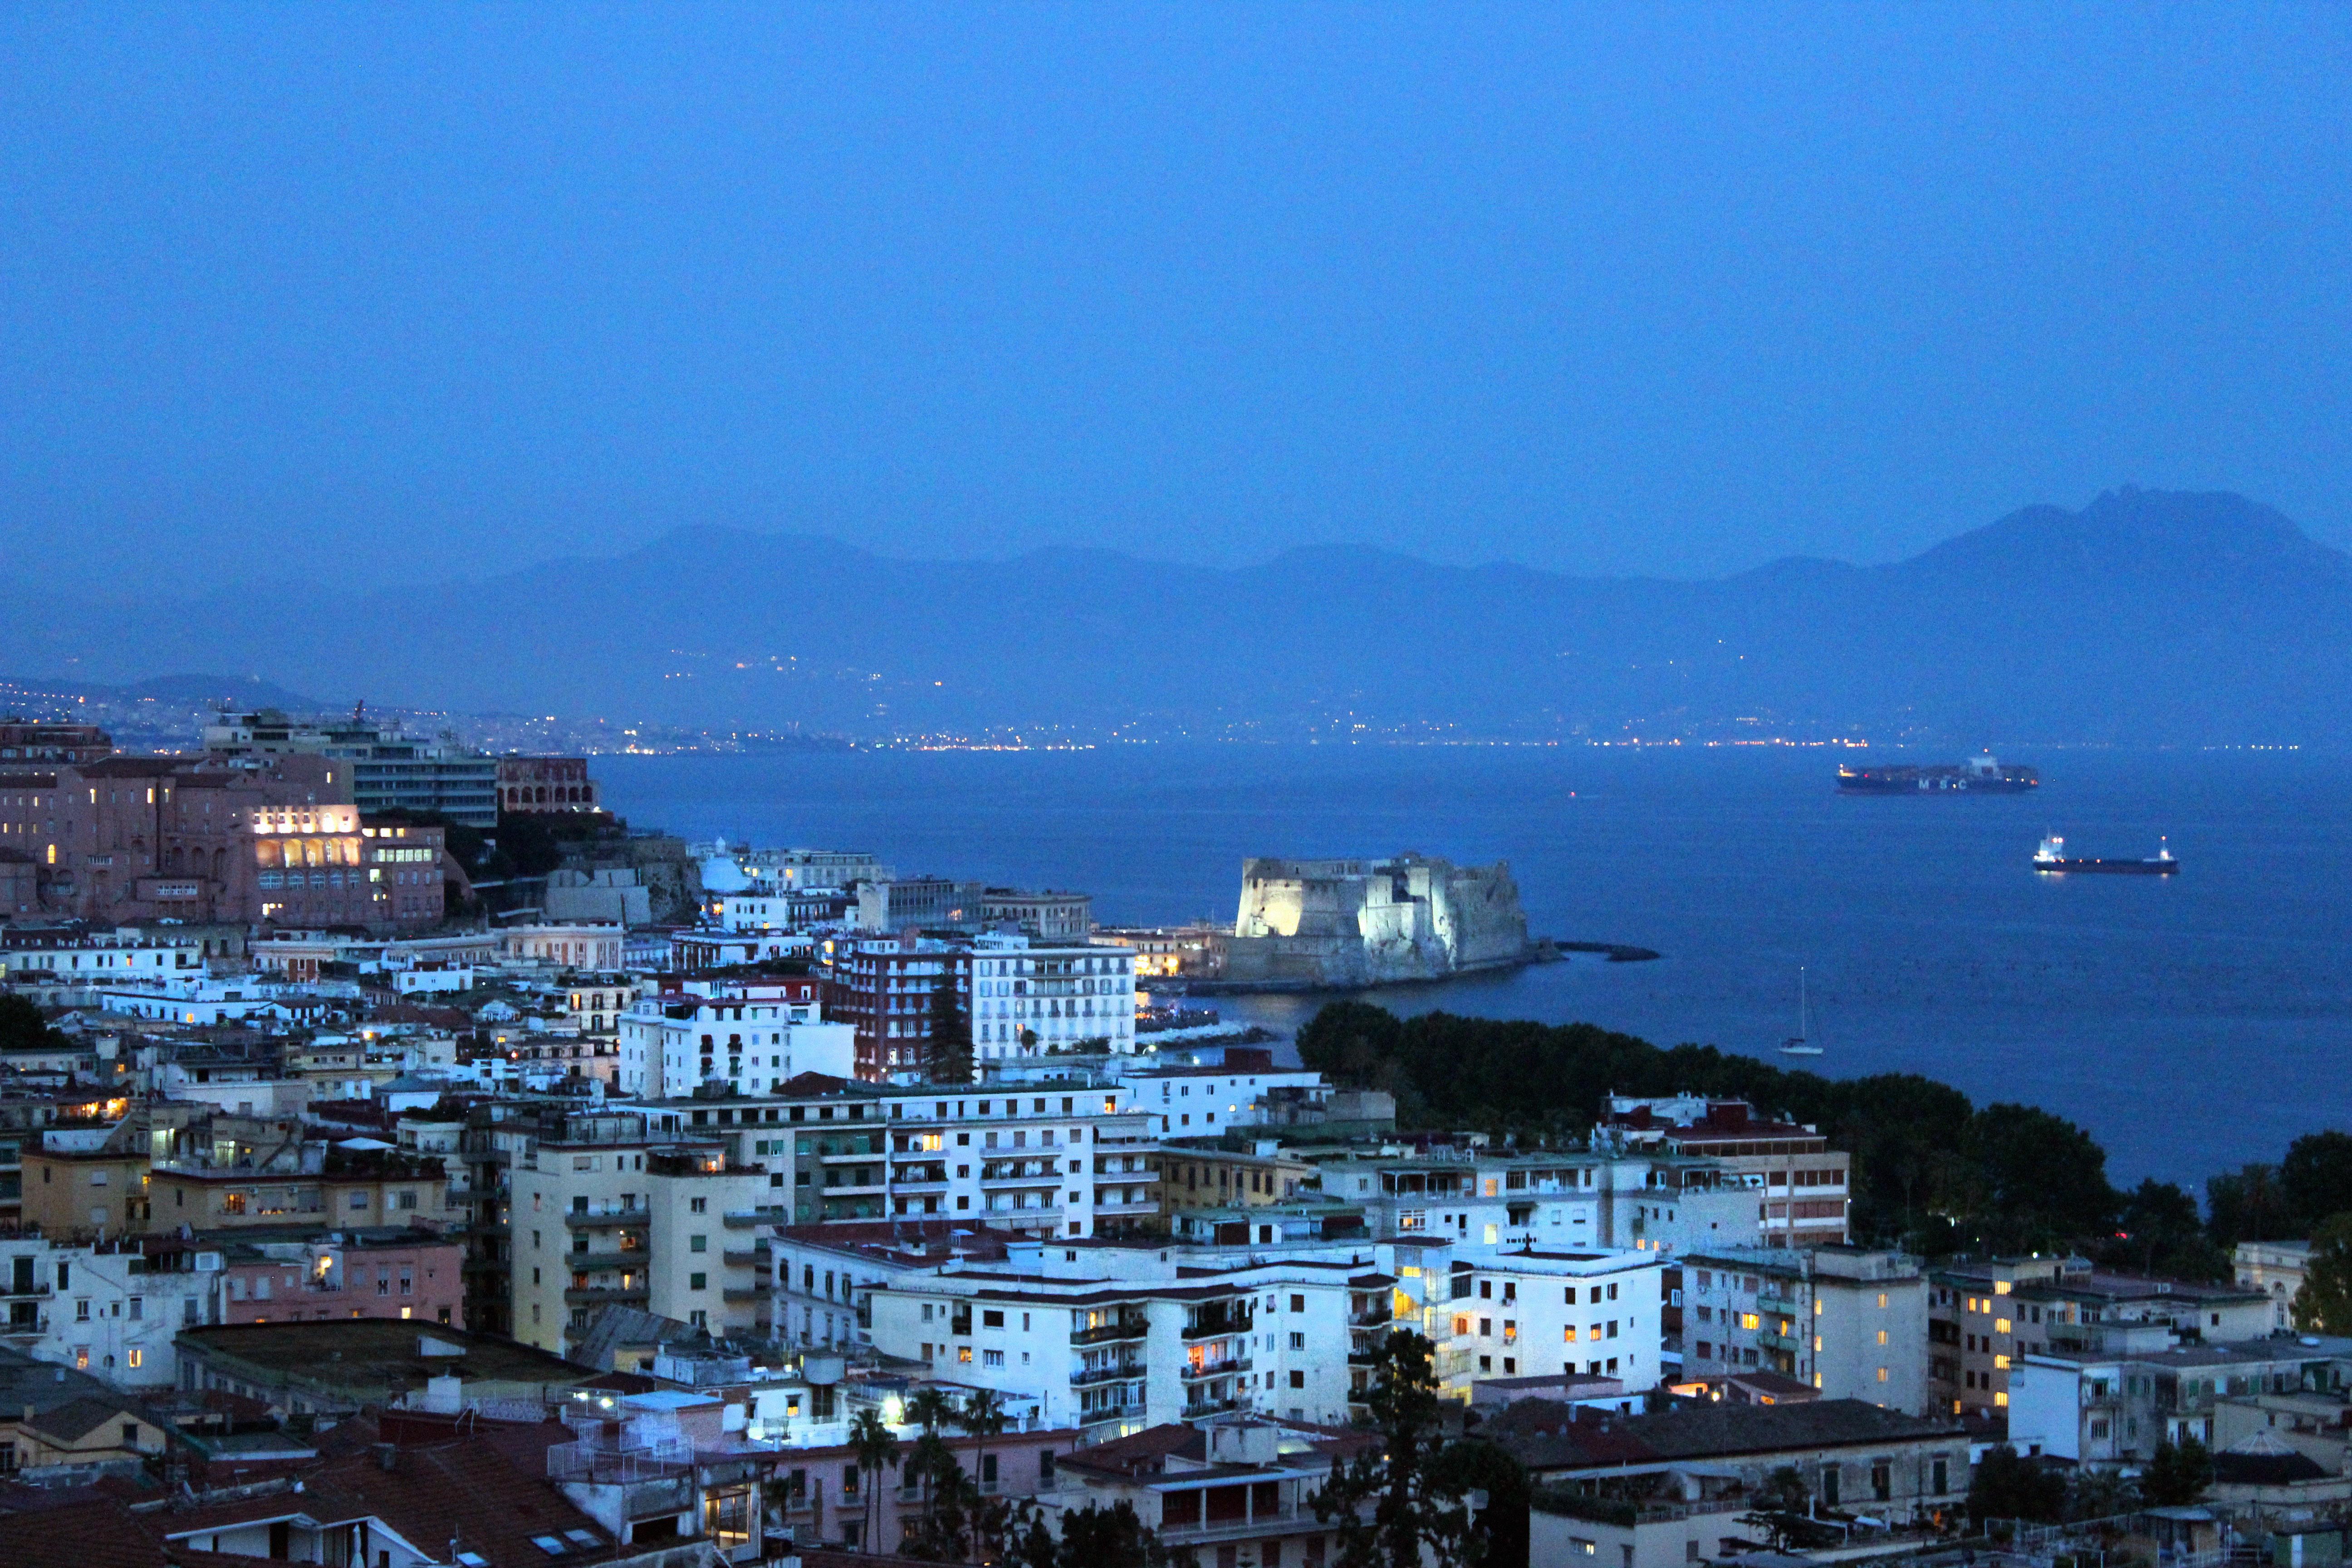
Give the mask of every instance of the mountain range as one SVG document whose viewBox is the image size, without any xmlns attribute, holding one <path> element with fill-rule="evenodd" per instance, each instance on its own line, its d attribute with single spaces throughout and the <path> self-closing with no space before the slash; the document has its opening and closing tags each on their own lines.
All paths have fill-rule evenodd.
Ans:
<svg viewBox="0 0 2352 1568">
<path fill-rule="evenodd" d="M 2352 561 L 2271 509 L 2236 495 L 2122 489 L 2075 510 L 2035 505 L 1894 564 L 1864 566 L 1797 557 L 1711 582 L 1575 577 L 1505 564 L 1459 569 L 1369 550 L 1324 546 L 1232 570 L 1154 563 L 1103 550 L 1052 549 L 999 561 L 901 561 L 830 539 L 687 528 L 618 557 L 556 561 L 486 581 L 388 589 L 310 569 L 286 593 L 65 605 L 0 626 L 0 668 L 125 682 L 190 669 L 233 669 L 286 689 L 409 707 L 600 715 L 670 724 L 812 731 L 860 736 L 1618 738 L 1860 735 L 1929 742 L 2352 744 Z"/>
</svg>

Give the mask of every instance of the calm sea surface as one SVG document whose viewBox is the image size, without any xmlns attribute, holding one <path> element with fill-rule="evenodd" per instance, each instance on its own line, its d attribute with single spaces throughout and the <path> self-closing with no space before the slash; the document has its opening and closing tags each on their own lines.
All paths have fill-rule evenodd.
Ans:
<svg viewBox="0 0 2352 1568">
<path fill-rule="evenodd" d="M 2352 761 L 2297 753 L 2020 752 L 2046 781 L 2033 797 L 1931 800 L 1841 798 L 1832 786 L 1838 756 L 1822 751 L 1199 746 L 1092 752 L 599 759 L 610 803 L 635 825 L 760 843 L 872 848 L 900 869 L 1091 890 L 1099 921 L 1149 924 L 1234 914 L 1243 857 L 1365 855 L 1411 848 L 1466 862 L 1509 860 L 1536 933 L 1647 945 L 1665 955 L 1653 963 L 1573 963 L 1371 995 L 1392 1009 L 1600 1023 L 1665 1044 L 1696 1040 L 1766 1057 L 1795 1027 L 1797 973 L 1806 968 L 1822 1058 L 1790 1064 L 1837 1075 L 1908 1069 L 1951 1081 L 1977 1099 L 2034 1102 L 2083 1122 L 2105 1143 L 2119 1182 L 2151 1174 L 2189 1183 L 2252 1159 L 2274 1159 L 2299 1132 L 2352 1122 Z M 2045 827 L 2065 834 L 2073 853 L 2140 857 L 2166 834 L 2185 868 L 2175 879 L 2036 877 L 2027 861 Z M 1312 1014 L 1319 998 L 1223 998 L 1221 1010 L 1286 1030 Z"/>
</svg>

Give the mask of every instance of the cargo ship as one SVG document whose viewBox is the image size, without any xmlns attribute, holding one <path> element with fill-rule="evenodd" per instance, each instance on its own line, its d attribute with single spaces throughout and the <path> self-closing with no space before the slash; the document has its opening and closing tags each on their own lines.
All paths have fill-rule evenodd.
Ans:
<svg viewBox="0 0 2352 1568">
<path fill-rule="evenodd" d="M 2170 876 L 2178 871 L 2179 864 L 2162 839 L 2157 856 L 2137 859 L 2115 859 L 2090 858 L 2067 858 L 2063 837 L 2049 835 L 2043 837 L 2032 863 L 2037 872 L 2051 874 L 2092 873 Z"/>
<path fill-rule="evenodd" d="M 1903 766 L 1857 768 L 1842 764 L 1837 785 L 1841 792 L 1865 795 L 1906 795 L 2015 794 L 2030 792 L 2039 787 L 2038 771 L 2029 765 L 2003 764 L 1988 752 L 1952 765 Z"/>
</svg>

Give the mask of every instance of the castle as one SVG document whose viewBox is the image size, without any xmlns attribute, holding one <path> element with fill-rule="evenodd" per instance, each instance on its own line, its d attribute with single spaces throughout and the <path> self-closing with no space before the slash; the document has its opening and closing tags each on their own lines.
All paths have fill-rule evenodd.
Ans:
<svg viewBox="0 0 2352 1568">
<path fill-rule="evenodd" d="M 1507 863 L 1467 868 L 1408 851 L 1388 859 L 1295 860 L 1254 858 L 1244 862 L 1239 910 L 1233 936 L 1223 942 L 1222 978 L 1232 985 L 1350 986 L 1438 978 L 1465 971 L 1525 962 L 1528 954 L 1527 922 Z"/>
</svg>

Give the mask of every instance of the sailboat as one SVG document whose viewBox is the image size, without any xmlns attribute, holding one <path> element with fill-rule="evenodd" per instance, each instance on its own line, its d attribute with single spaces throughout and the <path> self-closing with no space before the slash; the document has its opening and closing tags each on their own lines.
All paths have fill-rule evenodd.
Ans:
<svg viewBox="0 0 2352 1568">
<path fill-rule="evenodd" d="M 1805 972 L 1801 965 L 1800 973 L 1800 1012 L 1799 1033 L 1783 1040 L 1779 1048 L 1781 1055 L 1795 1057 L 1818 1057 L 1823 1054 L 1822 1047 L 1808 1041 L 1808 1015 Z"/>
</svg>

